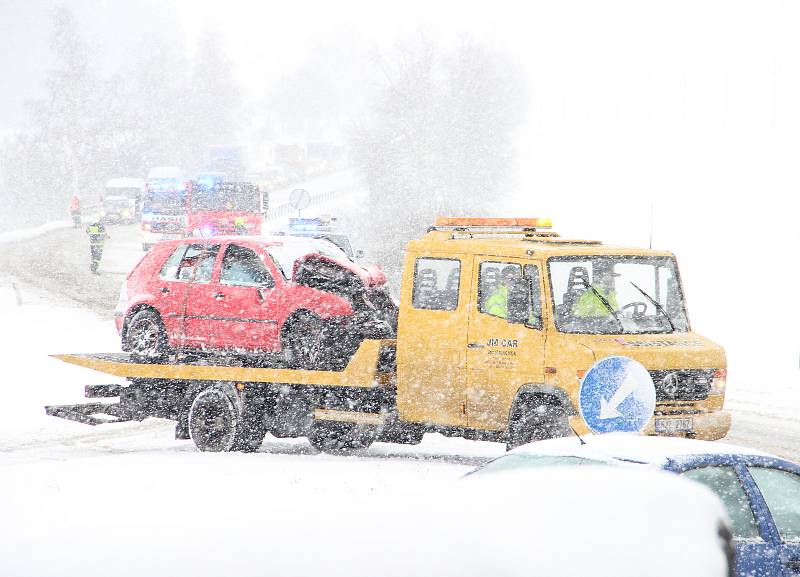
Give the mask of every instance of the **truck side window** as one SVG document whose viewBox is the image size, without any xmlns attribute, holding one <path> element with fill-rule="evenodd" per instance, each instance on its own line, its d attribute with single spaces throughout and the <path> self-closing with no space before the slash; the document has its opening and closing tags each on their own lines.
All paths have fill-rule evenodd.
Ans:
<svg viewBox="0 0 800 577">
<path fill-rule="evenodd" d="M 258 255 L 251 249 L 232 244 L 226 249 L 222 263 L 220 277 L 220 284 L 268 288 L 272 288 L 275 283 L 264 263 Z"/>
<path fill-rule="evenodd" d="M 524 278 L 529 279 L 532 284 L 531 299 L 531 307 L 528 325 L 534 328 L 540 329 L 543 327 L 542 310 L 542 298 L 540 286 L 540 280 L 539 267 L 535 265 L 526 265 L 524 267 Z"/>
<path fill-rule="evenodd" d="M 519 264 L 504 262 L 485 261 L 480 264 L 478 292 L 478 307 L 480 312 L 504 319 L 508 319 L 508 309 L 511 296 L 516 294 L 523 290 L 522 281 L 522 268 Z"/>
<path fill-rule="evenodd" d="M 458 305 L 458 294 L 460 283 L 460 260 L 454 259 L 428 258 L 417 258 L 415 262 L 414 281 L 412 301 L 413 307 L 418 309 L 439 310 L 455 310 Z"/>
</svg>

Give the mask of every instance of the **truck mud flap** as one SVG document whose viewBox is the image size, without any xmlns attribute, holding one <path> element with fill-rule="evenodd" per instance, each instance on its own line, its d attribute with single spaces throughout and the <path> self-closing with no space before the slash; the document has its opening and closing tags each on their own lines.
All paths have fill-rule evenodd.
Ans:
<svg viewBox="0 0 800 577">
<path fill-rule="evenodd" d="M 111 423 L 116 423 L 137 420 L 143 420 L 141 416 L 131 410 L 121 407 L 119 403 L 83 403 L 85 404 L 63 405 L 53 405 L 45 407 L 46 413 L 48 415 L 78 422 L 89 425 L 97 425 Z"/>
</svg>

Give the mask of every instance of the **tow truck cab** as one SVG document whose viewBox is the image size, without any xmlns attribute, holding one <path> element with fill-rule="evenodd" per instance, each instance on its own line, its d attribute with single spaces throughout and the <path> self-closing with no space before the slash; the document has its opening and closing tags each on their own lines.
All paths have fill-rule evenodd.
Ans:
<svg viewBox="0 0 800 577">
<path fill-rule="evenodd" d="M 565 239 L 550 230 L 550 219 L 500 219 L 440 218 L 423 238 L 409 242 L 405 257 L 397 340 L 397 407 L 399 419 L 476 431 L 513 433 L 514 422 L 526 420 L 524 413 L 533 411 L 538 419 L 561 419 L 579 433 L 590 432 L 579 411 L 578 396 L 582 378 L 595 362 L 611 356 L 626 356 L 639 362 L 649 371 L 656 389 L 656 410 L 644 434 L 671 434 L 715 440 L 724 437 L 730 428 L 730 414 L 723 409 L 727 368 L 724 349 L 691 329 L 675 256 L 667 251 L 606 246 L 598 241 Z M 553 429 L 541 428 L 534 438 L 558 435 Z"/>
</svg>

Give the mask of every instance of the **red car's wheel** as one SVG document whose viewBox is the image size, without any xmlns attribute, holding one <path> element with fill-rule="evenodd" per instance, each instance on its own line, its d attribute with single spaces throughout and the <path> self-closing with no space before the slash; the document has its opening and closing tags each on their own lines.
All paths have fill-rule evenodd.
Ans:
<svg viewBox="0 0 800 577">
<path fill-rule="evenodd" d="M 131 353 L 135 360 L 146 362 L 156 362 L 164 359 L 169 354 L 168 338 L 159 314 L 153 310 L 145 309 L 135 314 L 130 320 L 126 331 L 123 349 Z"/>
<path fill-rule="evenodd" d="M 323 369 L 327 367 L 328 348 L 325 321 L 310 313 L 301 313 L 288 322 L 283 332 L 282 345 L 282 351 L 286 365 L 292 368 L 317 369 Z"/>
</svg>

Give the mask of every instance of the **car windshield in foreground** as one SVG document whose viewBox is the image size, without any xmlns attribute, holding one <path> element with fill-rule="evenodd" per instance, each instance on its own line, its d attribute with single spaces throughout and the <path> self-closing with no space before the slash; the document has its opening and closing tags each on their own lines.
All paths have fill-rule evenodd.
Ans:
<svg viewBox="0 0 800 577">
<path fill-rule="evenodd" d="M 338 260 L 350 260 L 348 256 L 337 246 L 331 242 L 325 239 L 304 239 L 296 242 L 288 241 L 284 244 L 268 246 L 267 251 L 272 257 L 286 279 L 290 281 L 294 268 L 294 264 L 297 259 L 309 254 L 313 253 L 334 258 Z"/>
<path fill-rule="evenodd" d="M 591 256 L 552 257 L 548 261 L 556 326 L 560 332 L 597 334 L 668 333 L 688 331 L 688 322 L 675 260 L 670 257 L 616 256 Z"/>
</svg>

